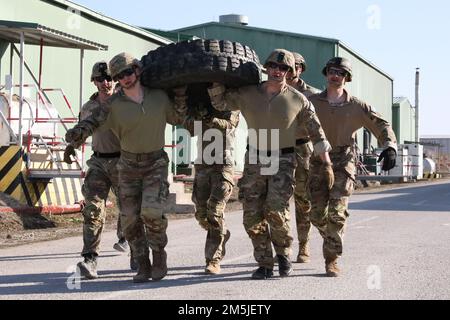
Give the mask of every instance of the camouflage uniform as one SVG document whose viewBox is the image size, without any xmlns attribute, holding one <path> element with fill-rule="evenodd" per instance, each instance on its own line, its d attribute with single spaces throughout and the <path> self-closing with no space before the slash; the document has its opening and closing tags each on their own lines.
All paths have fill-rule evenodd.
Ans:
<svg viewBox="0 0 450 320">
<path fill-rule="evenodd" d="M 303 79 L 299 79 L 299 80 L 294 88 L 296 89 L 303 94 L 308 98 L 313 95 L 317 94 L 321 92 L 320 90 L 306 83 Z"/>
<path fill-rule="evenodd" d="M 269 102 L 260 84 L 236 89 L 229 89 L 225 91 L 224 87 L 213 87 L 209 91 L 213 105 L 217 110 L 240 110 L 247 122 L 249 128 L 257 132 L 261 129 L 269 129 L 268 141 L 271 141 L 270 130 L 275 129 L 279 130 L 279 150 L 273 150 L 269 144 L 267 150 L 278 152 L 279 160 L 279 170 L 271 175 L 261 175 L 261 169 L 267 165 L 262 164 L 259 157 L 258 163 L 250 163 L 250 156 L 253 151 L 258 152 L 257 146 L 249 145 L 245 165 L 243 177 L 239 180 L 239 197 L 243 203 L 244 215 L 243 219 L 245 229 L 253 243 L 255 259 L 259 266 L 271 271 L 274 265 L 272 243 L 280 263 L 280 257 L 289 258 L 293 239 L 290 230 L 289 200 L 293 194 L 294 188 L 294 171 L 296 164 L 294 149 L 296 127 L 301 126 L 306 127 L 314 145 L 315 152 L 319 154 L 329 150 L 329 145 L 321 128 L 311 103 L 301 94 L 290 86 L 285 86 L 283 90 Z"/>
<path fill-rule="evenodd" d="M 323 252 L 326 261 L 334 261 L 341 256 L 343 249 L 343 239 L 346 221 L 349 215 L 348 210 L 349 197 L 353 194 L 356 170 L 356 156 L 355 147 L 357 130 L 364 127 L 370 130 L 384 147 L 397 149 L 395 134 L 387 121 L 370 106 L 347 93 L 347 99 L 341 106 L 330 105 L 327 99 L 327 89 L 320 94 L 312 96 L 310 99 L 314 104 L 323 128 L 333 148 L 330 154 L 333 165 L 333 169 L 335 176 L 335 182 L 333 188 L 329 191 L 322 183 L 323 177 L 317 170 L 319 165 L 315 157 L 311 162 L 311 171 L 310 188 L 312 201 L 311 218 L 312 223 L 319 229 L 324 237 Z"/>
<path fill-rule="evenodd" d="M 226 228 L 224 216 L 225 207 L 231 195 L 234 186 L 233 153 L 233 148 L 235 137 L 235 130 L 239 122 L 239 111 L 225 112 L 218 111 L 212 108 L 208 108 L 198 104 L 196 107 L 190 108 L 190 114 L 185 124 L 191 135 L 195 135 L 194 128 L 194 121 L 202 121 L 202 133 L 209 129 L 218 129 L 223 135 L 223 139 L 221 163 L 207 164 L 203 161 L 195 166 L 195 174 L 192 199 L 196 206 L 195 216 L 201 227 L 207 230 L 207 234 L 205 247 L 206 273 L 220 273 L 220 262 L 223 258 L 225 254 L 225 244 L 228 240 L 230 236 L 230 231 Z M 211 142 L 203 140 L 200 150 L 202 152 Z"/>
<path fill-rule="evenodd" d="M 93 134 L 92 141 L 94 153 L 87 162 L 89 168 L 86 175 L 82 188 L 82 192 L 85 200 L 85 205 L 82 211 L 84 217 L 83 234 L 83 241 L 84 245 L 82 255 L 91 254 L 98 255 L 98 251 L 106 216 L 105 207 L 110 189 L 117 198 L 117 203 L 120 211 L 120 202 L 118 196 L 118 172 L 116 167 L 120 154 L 120 144 L 116 136 L 110 130 L 102 132 L 96 132 Z M 87 118 L 95 108 L 99 107 L 98 96 L 96 92 L 82 108 L 80 114 L 80 120 Z M 117 235 L 119 239 L 124 238 L 120 224 L 120 213 L 117 228 Z"/>
<path fill-rule="evenodd" d="M 77 125 L 66 134 L 66 140 L 71 141 L 76 144 L 80 144 L 100 126 L 104 129 L 111 129 L 118 138 L 121 145 L 121 156 L 118 164 L 119 176 L 119 194 L 122 207 L 122 228 L 139 266 L 138 273 L 133 279 L 136 283 L 147 281 L 150 277 L 154 280 L 161 280 L 167 273 L 166 256 L 165 247 L 168 241 L 166 231 L 168 223 L 166 218 L 163 214 L 163 206 L 169 192 L 169 185 L 167 181 L 169 158 L 163 149 L 165 142 L 165 132 L 166 122 L 173 124 L 182 124 L 181 114 L 174 109 L 180 110 L 185 108 L 185 97 L 175 99 L 175 104 L 169 98 L 166 92 L 162 90 L 140 87 L 143 92 L 143 103 L 137 103 L 126 96 L 122 90 L 115 94 L 108 103 L 95 110 L 92 115 Z M 140 62 L 127 53 L 122 53 L 113 58 L 109 64 L 113 78 L 120 73 L 132 67 L 140 68 Z M 148 245 L 152 249 L 153 267 L 150 262 Z"/>
<path fill-rule="evenodd" d="M 163 214 L 163 208 L 169 192 L 169 183 L 167 182 L 169 158 L 164 150 L 153 151 L 146 153 L 132 153 L 122 150 L 122 154 L 118 165 L 119 175 L 120 197 L 122 205 L 122 227 L 133 251 L 136 260 L 149 255 L 148 246 L 152 249 L 153 253 L 158 252 L 163 252 L 168 240 L 166 232 L 168 224 L 167 218 Z M 145 228 L 145 232 L 142 226 L 143 224 Z"/>
<path fill-rule="evenodd" d="M 261 175 L 262 164 L 249 164 L 249 154 L 247 151 L 245 166 L 243 176 L 238 182 L 239 190 L 239 198 L 242 202 L 244 212 L 243 221 L 245 229 L 251 240 L 254 248 L 254 257 L 258 265 L 272 270 L 274 265 L 272 243 L 277 255 L 290 256 L 293 238 L 290 231 L 290 225 L 289 200 L 293 194 L 294 178 L 294 171 L 296 162 L 294 153 L 281 155 L 279 159 L 279 170 L 277 174 L 269 176 L 265 176 Z"/>
<path fill-rule="evenodd" d="M 311 207 L 310 197 L 307 185 L 309 177 L 310 167 L 310 160 L 313 150 L 312 144 L 309 140 L 308 134 L 305 128 L 299 127 L 296 136 L 296 145 L 295 149 L 296 153 L 297 166 L 295 172 L 295 188 L 294 193 L 295 203 L 296 225 L 299 244 L 299 254 L 297 258 L 297 262 L 307 262 L 307 257 L 309 257 L 309 252 L 308 245 L 311 226 L 309 214 Z M 295 88 L 308 98 L 312 95 L 320 92 L 319 90 L 305 83 L 303 79 L 298 79 Z"/>
</svg>

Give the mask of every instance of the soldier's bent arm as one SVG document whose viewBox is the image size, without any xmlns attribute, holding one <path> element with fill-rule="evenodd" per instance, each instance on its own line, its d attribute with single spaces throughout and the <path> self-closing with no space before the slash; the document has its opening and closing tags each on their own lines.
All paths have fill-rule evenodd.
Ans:
<svg viewBox="0 0 450 320">
<path fill-rule="evenodd" d="M 364 126 L 372 132 L 378 140 L 380 144 L 384 149 L 390 147 L 397 150 L 397 142 L 395 134 L 389 122 L 384 119 L 380 114 L 374 111 L 372 107 L 364 103 L 362 104 L 363 112 L 363 120 Z"/>
<path fill-rule="evenodd" d="M 109 129 L 109 125 L 107 121 L 109 117 L 110 109 L 110 104 L 106 103 L 100 105 L 92 110 L 92 114 L 80 121 L 73 128 L 69 130 L 67 136 L 72 132 L 78 132 L 75 139 L 71 139 L 70 143 L 73 147 L 78 148 L 86 141 L 88 137 L 92 135 L 101 125 L 103 130 Z"/>
<path fill-rule="evenodd" d="M 310 101 L 306 101 L 305 107 L 301 110 L 297 117 L 298 125 L 305 127 L 312 142 L 314 147 L 314 151 L 315 155 L 319 155 L 323 153 L 331 151 L 331 146 L 326 137 L 316 113 L 314 107 Z"/>
<path fill-rule="evenodd" d="M 219 111 L 235 111 L 241 109 L 240 104 L 240 96 L 239 89 L 226 89 L 224 85 L 218 83 L 214 83 L 212 87 L 207 89 L 210 97 L 211 103 L 214 108 Z"/>
<path fill-rule="evenodd" d="M 216 117 L 212 119 L 213 124 L 212 127 L 221 130 L 225 131 L 226 130 L 230 130 L 236 128 L 239 123 L 239 111 L 232 111 L 228 112 L 225 112 L 220 118 Z"/>
<path fill-rule="evenodd" d="M 166 119 L 167 123 L 174 125 L 180 125 L 187 126 L 186 122 L 188 119 L 187 110 L 188 112 L 187 103 L 187 95 L 181 95 L 179 96 L 175 96 L 173 101 L 169 99 L 168 104 L 166 111 Z"/>
</svg>

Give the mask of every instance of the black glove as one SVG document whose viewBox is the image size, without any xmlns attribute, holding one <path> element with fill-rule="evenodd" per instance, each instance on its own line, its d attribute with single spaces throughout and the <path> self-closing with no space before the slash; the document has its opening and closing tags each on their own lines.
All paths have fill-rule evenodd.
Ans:
<svg viewBox="0 0 450 320">
<path fill-rule="evenodd" d="M 65 137 L 66 142 L 70 143 L 73 142 L 77 142 L 82 139 L 82 134 L 81 129 L 77 128 L 74 128 L 70 129 L 66 132 Z"/>
<path fill-rule="evenodd" d="M 75 149 L 72 145 L 68 145 L 65 150 L 64 153 L 64 162 L 66 162 L 68 164 L 72 164 L 72 160 L 70 156 L 72 156 L 71 155 L 75 157 L 76 155 Z"/>
<path fill-rule="evenodd" d="M 379 163 L 382 159 L 383 161 L 382 170 L 387 171 L 395 167 L 396 163 L 396 158 L 397 154 L 394 148 L 390 147 L 388 147 L 381 153 L 377 161 Z"/>
</svg>

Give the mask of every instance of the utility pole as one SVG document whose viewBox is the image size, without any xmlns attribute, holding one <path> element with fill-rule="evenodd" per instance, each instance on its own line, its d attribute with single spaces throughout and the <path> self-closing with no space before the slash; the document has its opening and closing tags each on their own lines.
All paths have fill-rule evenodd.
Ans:
<svg viewBox="0 0 450 320">
<path fill-rule="evenodd" d="M 416 68 L 415 90 L 415 136 L 417 143 L 420 143 L 419 130 L 419 94 L 420 74 L 420 68 Z"/>
</svg>

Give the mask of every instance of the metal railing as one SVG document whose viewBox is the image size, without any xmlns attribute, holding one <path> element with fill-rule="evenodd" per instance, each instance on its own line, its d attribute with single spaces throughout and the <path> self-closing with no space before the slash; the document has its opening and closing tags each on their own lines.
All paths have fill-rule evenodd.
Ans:
<svg viewBox="0 0 450 320">
<path fill-rule="evenodd" d="M 64 151 L 64 149 L 57 149 L 53 148 L 58 145 L 67 146 L 63 138 L 58 135 L 57 128 L 58 124 L 64 128 L 64 132 L 68 131 L 67 123 L 77 123 L 78 120 L 64 91 L 60 88 L 51 88 L 39 89 L 37 85 L 31 84 L 26 84 L 22 87 L 34 89 L 36 93 L 36 107 L 34 111 L 30 102 L 24 99 L 24 106 L 25 102 L 29 106 L 30 112 L 29 117 L 22 117 L 22 119 L 12 116 L 11 106 L 8 102 L 9 114 L 8 118 L 2 113 L 0 116 L 7 125 L 8 129 L 17 143 L 18 138 L 13 129 L 11 123 L 14 121 L 26 120 L 31 122 L 29 129 L 24 135 L 23 145 L 26 146 L 26 157 L 28 160 L 26 164 L 27 170 L 30 175 L 34 170 L 31 161 L 31 153 L 33 147 L 44 150 L 47 155 L 52 168 L 53 175 L 58 175 L 58 173 L 62 176 L 64 171 L 66 171 L 58 160 L 55 155 L 55 151 Z M 60 115 L 60 112 L 56 109 L 46 93 L 55 92 L 60 93 L 72 117 L 64 118 Z M 44 136 L 39 133 L 33 132 L 33 129 L 36 124 L 46 124 L 44 123 L 53 124 L 53 130 L 52 135 Z M 78 168 L 77 170 L 69 169 L 72 173 L 71 176 L 76 175 L 74 171 L 79 171 L 79 175 L 83 176 L 82 167 L 85 149 L 83 145 L 80 161 L 77 156 L 75 162 Z M 39 169 L 39 171 L 44 171 L 48 169 Z M 54 164 L 56 166 L 56 170 L 53 169 Z M 46 174 L 41 173 L 41 177 Z M 19 87 L 17 84 L 13 87 Z M 44 110 L 44 116 L 42 113 Z"/>
</svg>

